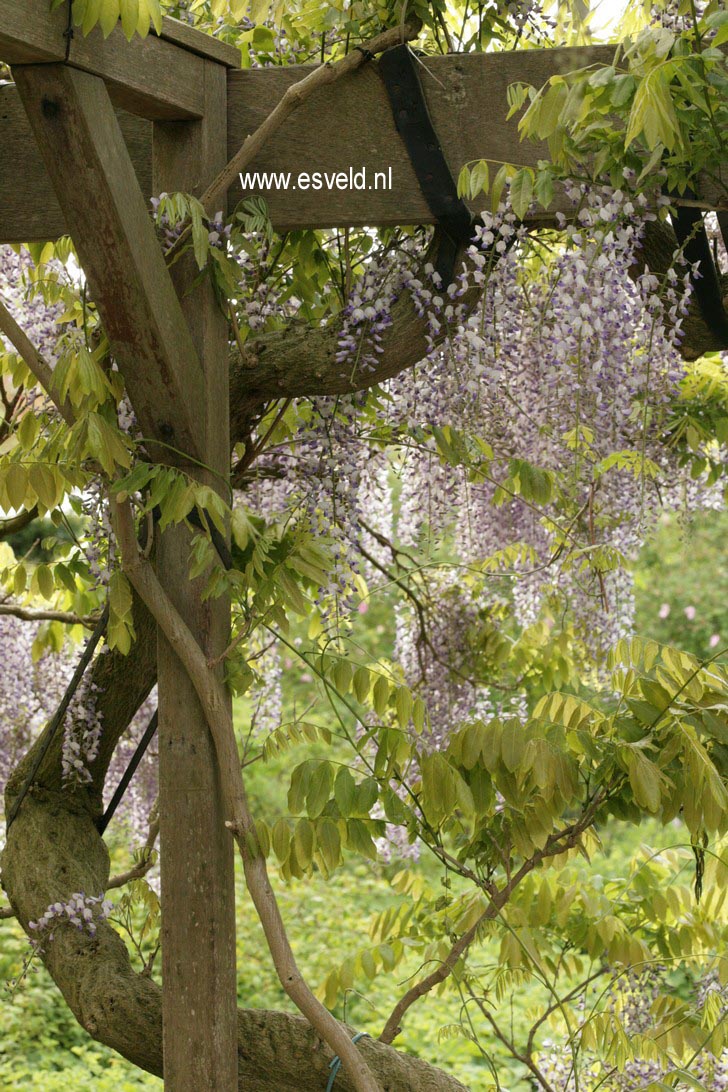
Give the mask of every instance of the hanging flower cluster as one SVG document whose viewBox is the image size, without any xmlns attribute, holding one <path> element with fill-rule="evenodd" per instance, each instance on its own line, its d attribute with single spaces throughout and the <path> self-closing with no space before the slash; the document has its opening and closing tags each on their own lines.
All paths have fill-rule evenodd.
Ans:
<svg viewBox="0 0 728 1092">
<path fill-rule="evenodd" d="M 112 909 L 112 903 L 104 898 L 103 894 L 98 896 L 89 896 L 80 891 L 71 895 L 67 902 L 58 901 L 50 905 L 37 922 L 29 921 L 29 928 L 38 934 L 33 943 L 37 950 L 42 950 L 43 943 L 54 939 L 54 932 L 61 924 L 71 924 L 80 931 L 86 931 L 92 936 L 96 933 L 98 921 L 107 919 Z"/>
<path fill-rule="evenodd" d="M 503 708 L 480 676 L 463 670 L 464 644 L 471 629 L 509 602 L 518 625 L 526 628 L 542 618 L 566 618 L 591 654 L 598 653 L 631 628 L 633 605 L 629 566 L 653 524 L 662 500 L 677 488 L 664 443 L 666 421 L 682 374 L 679 343 L 692 272 L 679 264 L 663 278 L 646 269 L 637 275 L 643 226 L 653 216 L 645 196 L 631 197 L 627 176 L 624 188 L 571 186 L 566 193 L 574 208 L 568 218 L 559 213 L 557 230 L 529 233 L 505 201 L 494 213 L 484 213 L 452 283 L 444 287 L 431 265 L 421 266 L 421 239 L 406 238 L 367 263 L 342 312 L 336 359 L 343 377 L 360 380 L 376 372 L 395 303 L 406 292 L 427 325 L 429 350 L 421 363 L 369 392 L 302 400 L 294 404 L 295 433 L 257 458 L 258 476 L 246 491 L 267 518 L 298 523 L 328 544 L 332 560 L 328 582 L 318 596 L 326 628 L 340 633 L 364 583 L 385 577 L 398 549 L 436 547 L 447 552 L 448 566 L 420 575 L 413 584 L 426 602 L 426 619 L 406 598 L 398 608 L 396 646 L 408 682 L 428 697 L 434 742 L 439 742 L 464 717 L 490 714 Z M 260 333 L 289 321 L 300 304 L 284 276 L 260 293 L 260 277 L 270 259 L 270 243 L 262 236 L 236 251 L 241 274 L 240 297 L 234 304 L 241 323 Z M 110 528 L 101 496 L 89 491 L 83 505 L 91 527 L 89 563 L 99 584 L 108 580 Z M 88 729 L 67 739 L 63 770 L 76 778 L 97 753 L 100 729 L 91 706 L 74 719 Z M 267 723 L 280 714 L 277 684 L 261 700 L 260 717 Z M 209 241 L 231 253 L 232 241 L 226 225 L 212 221 Z M 458 565 L 483 572 L 484 579 L 463 585 Z M 484 577 L 499 556 L 504 555 L 497 583 Z M 692 504 L 701 501 L 701 482 L 688 482 Z"/>
<path fill-rule="evenodd" d="M 250 694 L 252 705 L 250 717 L 251 729 L 257 736 L 264 738 L 276 731 L 282 722 L 283 716 L 282 668 L 279 645 L 267 634 L 268 640 L 256 655 L 253 661 L 256 673 L 256 680 L 251 687 Z"/>
<path fill-rule="evenodd" d="M 528 570 L 514 585 L 514 605 L 522 625 L 532 624 L 550 595 L 558 592 L 583 630 L 594 634 L 594 610 L 600 611 L 599 641 L 607 646 L 631 626 L 631 585 L 620 562 L 634 557 L 660 506 L 655 481 L 667 468 L 662 429 L 682 371 L 677 345 L 689 290 L 689 271 L 671 272 L 663 284 L 648 269 L 635 278 L 630 274 L 639 256 L 641 226 L 650 215 L 645 196 L 632 200 L 625 190 L 573 188 L 569 194 L 575 207 L 574 223 L 560 219 L 564 242 L 540 238 L 527 242 L 512 213 L 486 214 L 452 295 L 462 300 L 470 285 L 484 285 L 482 303 L 462 320 L 462 309 L 451 306 L 456 321 L 445 350 L 433 352 L 415 371 L 390 380 L 392 422 L 404 429 L 429 428 L 431 437 L 407 453 L 401 477 L 399 536 L 406 543 L 422 532 L 423 516 L 434 535 L 454 534 L 462 562 L 476 563 L 516 542 L 530 547 Z M 493 454 L 477 468 L 466 464 L 459 475 L 443 464 L 432 430 L 445 428 L 484 438 Z M 529 476 L 540 488 L 528 488 Z"/>
<path fill-rule="evenodd" d="M 84 552 L 92 578 L 97 586 L 105 586 L 109 583 L 115 555 L 116 547 L 110 515 L 107 493 L 99 479 L 94 479 L 87 488 L 81 500 L 81 509 L 87 521 L 87 533 L 84 540 Z"/>
<path fill-rule="evenodd" d="M 0 792 L 4 791 L 7 778 L 56 710 L 76 666 L 76 658 L 66 645 L 60 653 L 47 653 L 39 659 L 33 658 L 33 646 L 39 626 L 11 617 L 0 617 L 0 635 L 6 667 L 0 675 L 0 722 L 4 728 L 0 735 Z M 103 725 L 102 717 L 96 706 L 97 688 L 84 680 L 71 703 L 64 722 L 62 753 L 62 774 L 65 784 L 84 785 L 90 782 L 89 765 L 97 756 Z M 150 810 L 157 794 L 156 748 L 152 747 L 146 753 L 114 819 L 125 825 L 134 837 L 145 836 Z M 110 796 L 121 777 L 156 707 L 156 690 L 143 704 L 115 751 L 106 780 L 106 797 Z"/>
<path fill-rule="evenodd" d="M 367 375 L 376 372 L 379 357 L 382 352 L 382 336 L 392 323 L 392 306 L 406 287 L 415 295 L 417 284 L 411 267 L 417 253 L 415 239 L 406 239 L 401 246 L 379 261 L 370 264 L 352 288 L 350 296 L 342 313 L 336 360 L 342 364 L 342 379 L 357 374 Z"/>
<path fill-rule="evenodd" d="M 3 650 L 3 668 L 0 679 L 0 791 L 4 791 L 5 783 L 12 770 L 44 725 L 50 714 L 60 700 L 70 677 L 69 662 L 64 655 L 47 654 L 39 660 L 34 660 L 32 653 L 37 627 L 10 616 L 1 616 L 0 621 L 0 644 Z"/>
<path fill-rule="evenodd" d="M 598 1087 L 606 1092 L 633 1092 L 636 1088 L 658 1087 L 669 1075 L 673 1067 L 658 1061 L 634 1057 L 621 1068 L 610 1065 L 604 1068 L 589 1052 L 575 1059 L 570 1048 L 556 1049 L 554 1043 L 548 1043 L 546 1052 L 539 1060 L 539 1070 L 554 1092 L 575 1092 L 577 1088 Z M 640 1035 L 648 1036 L 655 1023 L 653 1004 L 666 993 L 665 968 L 657 966 L 644 970 L 631 969 L 613 982 L 608 991 L 606 1009 L 617 1016 L 629 1041 Z M 693 1080 L 699 1081 L 706 1092 L 724 1092 L 728 1087 L 728 1050 L 716 1057 L 708 1048 L 699 1051 L 690 1062 L 689 1071 Z M 707 994 L 714 994 L 718 1000 L 721 1019 L 726 1015 L 726 991 L 720 987 L 715 972 L 711 972 L 697 983 L 694 993 L 695 1005 L 698 1011 L 704 1010 Z M 692 1085 L 678 1081 L 674 1087 L 685 1090 Z"/>
<path fill-rule="evenodd" d="M 96 697 L 99 687 L 92 682 L 88 673 L 84 678 L 70 703 L 66 716 L 62 752 L 62 776 L 65 786 L 89 784 L 92 779 L 89 766 L 97 758 L 103 729 L 103 716 L 97 708 Z"/>
<path fill-rule="evenodd" d="M 121 827 L 132 845 L 142 846 L 147 836 L 150 819 L 158 794 L 158 749 L 155 737 L 147 748 L 125 792 L 112 821 L 117 827 Z M 129 727 L 117 744 L 109 766 L 104 785 L 104 806 L 108 805 L 110 799 L 127 768 L 137 747 L 157 707 L 157 689 L 155 685 L 149 695 L 140 707 Z"/>
<path fill-rule="evenodd" d="M 17 249 L 4 243 L 0 248 L 0 297 L 29 339 L 51 366 L 56 362 L 59 346 L 59 322 L 64 310 L 60 303 L 49 303 L 41 291 L 36 291 L 32 275 L 35 271 L 35 266 L 28 250 L 24 247 Z M 59 275 L 62 270 L 61 264 L 53 260 L 45 268 L 45 276 Z M 4 345 L 4 338 L 0 333 L 0 346 Z"/>
<path fill-rule="evenodd" d="M 332 581 L 321 593 L 339 604 L 338 620 L 352 607 L 358 573 L 372 579 L 393 560 L 386 543 L 404 548 L 449 543 L 453 564 L 435 579 L 421 578 L 428 602 L 426 633 L 420 612 L 406 599 L 398 607 L 396 649 L 408 682 L 426 693 L 436 740 L 442 740 L 459 718 L 503 711 L 481 682 L 460 678 L 468 624 L 503 602 L 503 581 L 462 586 L 457 566 L 482 567 L 509 550 L 510 598 L 518 625 L 528 627 L 545 615 L 567 619 L 590 657 L 599 657 L 632 627 L 634 605 L 630 567 L 665 504 L 679 504 L 688 489 L 692 506 L 716 504 L 717 490 L 676 471 L 665 445 L 665 429 L 684 369 L 678 347 L 691 288 L 691 272 L 679 255 L 665 277 L 639 266 L 644 225 L 655 216 L 645 195 L 631 196 L 627 171 L 624 188 L 567 186 L 572 214 L 557 214 L 557 231 L 529 236 L 507 204 L 484 216 L 454 282 L 444 290 L 431 266 L 417 272 L 412 241 L 369 264 L 343 312 L 337 359 L 346 377 L 375 372 L 394 303 L 406 289 L 427 324 L 430 350 L 420 365 L 382 384 L 385 398 L 374 401 L 379 426 L 385 420 L 389 454 L 366 441 L 373 395 L 311 399 L 294 440 L 274 455 L 279 477 L 262 485 L 276 511 L 307 518 L 315 532 L 334 541 Z M 443 449 L 443 430 L 461 437 L 457 458 Z M 395 519 L 390 490 L 394 482 L 397 498 Z"/>
</svg>

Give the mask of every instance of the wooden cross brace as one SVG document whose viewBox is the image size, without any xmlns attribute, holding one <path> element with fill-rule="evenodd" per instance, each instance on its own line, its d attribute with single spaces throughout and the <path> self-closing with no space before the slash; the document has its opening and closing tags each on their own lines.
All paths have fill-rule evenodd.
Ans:
<svg viewBox="0 0 728 1092">
<path fill-rule="evenodd" d="M 103 79 L 60 64 L 17 66 L 13 70 L 16 86 L 69 228 L 115 355 L 127 383 L 144 435 L 164 442 L 201 460 L 205 445 L 206 423 L 200 408 L 204 402 L 204 374 L 150 218 L 148 202 L 143 197 Z"/>
</svg>

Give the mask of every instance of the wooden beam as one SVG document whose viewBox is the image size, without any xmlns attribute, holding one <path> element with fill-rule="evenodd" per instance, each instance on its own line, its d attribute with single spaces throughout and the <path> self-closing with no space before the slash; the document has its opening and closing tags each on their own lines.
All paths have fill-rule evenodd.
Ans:
<svg viewBox="0 0 728 1092">
<path fill-rule="evenodd" d="M 60 203 L 112 347 L 145 436 L 165 441 L 168 459 L 173 457 L 170 446 L 199 458 L 204 449 L 205 423 L 198 412 L 204 398 L 203 374 L 128 153 L 102 79 L 63 65 L 19 66 L 12 73 Z"/>
<path fill-rule="evenodd" d="M 189 677 L 167 641 L 160 635 L 158 645 L 161 878 L 163 906 L 162 947 L 164 1069 L 165 1092 L 186 1092 L 193 1089 L 237 1090 L 237 1010 L 233 840 L 226 827 L 216 752 L 201 705 Z M 207 422 L 202 460 L 215 474 L 189 468 L 215 489 L 229 481 L 230 465 L 228 387 L 228 325 L 208 279 L 200 282 L 192 256 L 187 254 L 171 270 L 204 374 L 204 393 L 195 410 Z M 154 186 L 157 191 L 181 190 L 199 195 L 226 162 L 226 85 L 224 68 L 206 61 L 204 76 L 204 121 L 154 123 Z M 227 597 L 202 600 L 204 579 L 191 584 L 187 576 L 191 534 L 185 526 L 166 529 L 157 546 L 157 569 L 162 585 L 210 660 L 221 656 L 229 641 L 230 605 Z"/>
<path fill-rule="evenodd" d="M 241 64 L 241 53 L 240 49 L 195 29 L 188 24 L 179 20 L 168 17 L 164 17 L 162 21 L 162 29 L 159 37 L 183 48 L 231 69 L 239 69 Z"/>
<path fill-rule="evenodd" d="M 382 82 L 373 62 L 343 81 L 314 94 L 282 126 L 250 168 L 250 172 L 290 172 L 292 185 L 300 172 L 336 175 L 366 168 L 365 189 L 267 189 L 248 187 L 244 193 L 258 192 L 265 196 L 273 224 L 280 231 L 311 227 L 419 224 L 434 222 L 421 192 L 404 146 L 396 130 Z M 521 141 L 516 118 L 507 121 L 507 86 L 518 81 L 541 87 L 550 76 L 593 64 L 611 64 L 615 46 L 603 46 L 424 57 L 420 59 L 420 76 L 434 126 L 454 178 L 465 163 L 482 158 L 491 159 L 491 178 L 502 162 L 534 166 L 539 160 L 550 159 L 546 142 Z M 231 72 L 228 79 L 228 149 L 236 149 L 248 133 L 254 131 L 292 83 L 311 69 L 305 67 Z M 547 215 L 538 211 L 532 219 L 551 219 L 555 210 L 571 207 L 558 193 Z M 388 179 L 391 170 L 392 188 L 375 188 L 375 171 Z M 474 214 L 489 206 L 487 197 L 467 202 Z M 704 191 L 707 201 L 717 201 L 718 188 L 707 184 Z M 237 187 L 229 192 L 232 203 L 244 195 Z"/>
<path fill-rule="evenodd" d="M 245 193 L 260 193 L 265 197 L 273 223 L 280 232 L 305 227 L 417 224 L 434 222 L 396 128 L 383 84 L 373 62 L 342 82 L 313 94 L 283 125 L 249 169 L 253 172 L 291 173 L 288 189 L 252 187 L 230 191 L 233 203 Z M 608 62 L 614 51 L 608 47 L 594 50 L 550 50 L 421 58 L 420 76 L 433 123 L 454 178 L 466 162 L 484 157 L 531 166 L 548 155 L 544 145 L 525 144 L 519 138 L 515 119 L 507 123 L 507 86 L 518 79 L 539 85 L 555 72 L 599 60 Z M 228 84 L 229 144 L 255 129 L 291 84 L 310 69 L 300 67 L 230 73 Z M 364 169 L 363 189 L 323 185 L 322 189 L 299 189 L 297 177 L 301 173 L 335 176 Z M 484 199 L 470 203 L 473 211 L 482 211 Z"/>
<path fill-rule="evenodd" d="M 204 56 L 211 56 L 232 68 L 239 63 L 239 52 L 173 20 L 164 20 L 161 38 L 152 33 L 143 39 L 136 36 L 128 43 L 119 24 L 106 40 L 98 27 L 85 38 L 77 27 L 70 45 L 67 63 L 84 71 L 100 76 L 107 82 L 112 101 L 120 108 L 149 118 L 180 119 L 201 117 L 203 110 L 203 78 Z M 66 62 L 66 30 L 67 12 L 65 4 L 50 13 L 48 0 L 0 0 L 0 59 L 11 65 Z"/>
<path fill-rule="evenodd" d="M 374 182 L 374 172 L 392 172 L 392 189 L 254 189 L 266 198 L 274 225 L 280 231 L 319 227 L 431 223 L 432 219 L 393 123 L 384 88 L 372 63 L 349 78 L 313 96 L 287 121 L 249 170 L 291 174 L 292 182 L 301 171 L 335 174 L 366 167 L 367 185 Z M 455 177 L 465 162 L 483 157 L 532 165 L 549 155 L 546 145 L 520 141 L 516 119 L 505 121 L 507 85 L 519 79 L 539 85 L 555 72 L 612 60 L 613 46 L 560 49 L 423 58 L 423 82 L 428 102 L 446 156 Z M 18 174 L 12 157 L 0 157 L 0 240 L 13 241 L 53 238 L 59 230 L 58 212 L 35 198 L 48 192 L 42 162 L 25 151 L 24 187 L 18 188 Z M 281 98 L 286 89 L 311 69 L 306 66 L 228 72 L 228 158 L 232 155 Z M 23 120 L 12 106 L 12 89 L 5 88 L 0 95 L 0 146 L 20 149 L 27 138 Z M 151 136 L 140 122 L 129 149 L 142 184 L 149 176 Z M 718 205 L 719 187 L 706 180 L 701 186 L 701 197 Z M 238 185 L 228 194 L 233 205 L 244 195 Z M 488 202 L 485 198 L 469 203 L 476 213 Z M 568 206 L 557 197 L 549 212 Z"/>
</svg>

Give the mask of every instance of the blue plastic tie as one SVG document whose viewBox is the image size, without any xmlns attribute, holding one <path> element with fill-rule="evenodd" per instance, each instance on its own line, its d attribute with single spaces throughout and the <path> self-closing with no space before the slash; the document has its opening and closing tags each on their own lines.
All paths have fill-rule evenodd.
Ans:
<svg viewBox="0 0 728 1092">
<path fill-rule="evenodd" d="M 329 1065 L 331 1071 L 327 1085 L 326 1092 L 332 1092 L 334 1086 L 335 1080 L 341 1066 L 341 1060 L 337 1054 L 332 1060 Z M 361 1032 L 354 1035 L 352 1039 L 352 1043 L 356 1043 L 361 1039 L 369 1034 L 365 1032 Z"/>
</svg>

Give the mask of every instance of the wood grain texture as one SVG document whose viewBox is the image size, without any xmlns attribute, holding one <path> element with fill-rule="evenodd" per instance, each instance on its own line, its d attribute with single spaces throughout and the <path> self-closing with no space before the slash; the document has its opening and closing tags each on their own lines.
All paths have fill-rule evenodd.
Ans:
<svg viewBox="0 0 728 1092">
<path fill-rule="evenodd" d="M 197 30 L 182 21 L 165 16 L 162 21 L 162 29 L 159 37 L 192 52 L 219 63 L 228 68 L 239 69 L 241 62 L 241 54 L 238 48 Z"/>
<path fill-rule="evenodd" d="M 163 913 L 162 954 L 164 1069 L 165 1091 L 178 1092 L 206 1088 L 227 1092 L 237 1089 L 236 963 L 233 840 L 227 828 L 216 750 L 197 694 L 176 654 L 160 632 L 158 642 L 161 872 Z M 202 459 L 216 474 L 188 468 L 216 489 L 228 479 L 230 469 L 227 322 L 216 301 L 209 280 L 194 285 L 198 271 L 189 253 L 175 264 L 171 271 L 204 374 L 203 397 L 194 407 L 205 423 Z M 157 191 L 183 190 L 199 195 L 226 161 L 226 72 L 219 64 L 205 63 L 205 116 L 200 122 L 157 122 L 154 126 L 154 186 Z M 209 659 L 218 657 L 229 643 L 230 605 L 227 597 L 203 601 L 204 579 L 191 584 L 187 575 L 191 534 L 185 526 L 166 529 L 158 543 L 157 570 L 161 584 Z"/>
<path fill-rule="evenodd" d="M 70 47 L 69 64 L 101 77 L 106 81 L 113 104 L 130 112 L 151 118 L 192 118 L 202 116 L 202 71 L 205 60 L 198 54 L 204 47 L 205 36 L 187 28 L 180 33 L 173 25 L 164 38 L 151 34 L 144 40 L 136 36 L 128 43 L 119 25 L 105 40 L 98 27 L 85 38 L 77 27 Z M 63 35 L 66 25 L 65 5 L 50 14 L 48 0 L 0 0 L 0 59 L 11 65 L 60 62 L 66 58 L 66 41 Z M 170 38 L 181 33 L 185 39 L 193 36 L 198 45 L 195 52 Z"/>
<path fill-rule="evenodd" d="M 265 196 L 273 224 L 279 232 L 307 227 L 386 226 L 433 223 L 433 217 L 420 189 L 403 143 L 397 133 L 384 87 L 373 62 L 334 86 L 323 88 L 306 101 L 272 138 L 247 171 L 291 172 L 293 182 L 298 172 L 348 172 L 366 167 L 365 189 L 241 189 L 238 183 L 228 192 L 231 206 L 245 194 L 257 192 Z M 611 64 L 615 46 L 603 46 L 441 56 L 420 58 L 420 78 L 434 127 L 454 178 L 465 163 L 484 158 L 491 160 L 491 178 L 502 162 L 532 166 L 549 156 L 546 142 L 521 141 L 516 117 L 507 121 L 507 87 L 518 80 L 540 88 L 552 75 L 590 66 Z M 230 156 L 261 123 L 289 87 L 311 70 L 310 66 L 228 73 L 228 147 Z M 705 178 L 699 187 L 701 198 L 717 207 L 725 189 Z M 530 219 L 551 221 L 556 210 L 568 211 L 570 206 L 558 192 L 548 211 L 537 210 Z M 392 189 L 374 187 L 374 173 L 392 170 Z M 467 202 L 474 214 L 489 206 L 487 196 Z"/>
<path fill-rule="evenodd" d="M 29 242 L 56 238 L 68 232 L 62 212 L 16 87 L 10 83 L 0 83 L 0 237 L 5 242 Z M 152 193 L 151 124 L 148 120 L 118 110 L 116 116 L 143 195 L 147 199 Z"/>
<path fill-rule="evenodd" d="M 433 221 L 392 118 L 386 93 L 373 63 L 336 86 L 316 92 L 277 133 L 249 169 L 253 171 L 336 172 L 367 167 L 367 186 L 374 184 L 374 172 L 392 171 L 392 189 L 295 191 L 271 189 L 264 193 L 274 225 L 281 231 L 305 227 L 382 225 L 429 223 Z M 454 178 L 466 162 L 484 157 L 528 166 L 547 156 L 546 145 L 520 142 L 516 119 L 506 122 L 508 85 L 518 79 L 540 86 L 550 75 L 592 63 L 610 63 L 614 50 L 610 46 L 585 49 L 561 49 L 421 58 L 420 77 L 434 126 Z M 303 65 L 298 69 L 275 69 L 261 73 L 249 70 L 228 74 L 228 147 L 236 147 L 258 126 L 289 85 L 309 69 Z M 242 196 L 239 186 L 229 191 L 232 204 Z M 469 203 L 473 211 L 481 211 L 486 198 Z"/>
<path fill-rule="evenodd" d="M 205 425 L 197 413 L 205 395 L 202 371 L 159 245 L 103 80 L 63 65 L 15 67 L 14 78 L 80 258 L 144 435 L 198 457 L 204 446 Z"/>
<path fill-rule="evenodd" d="M 395 129 L 382 83 L 373 63 L 330 88 L 324 88 L 296 111 L 251 165 L 250 171 L 330 173 L 365 167 L 370 182 L 376 172 L 392 171 L 392 190 L 259 190 L 267 200 L 274 226 L 280 231 L 320 227 L 432 223 L 432 215 L 421 193 L 405 149 Z M 606 63 L 612 58 L 612 46 L 585 49 L 561 49 L 423 58 L 422 80 L 435 127 L 454 177 L 466 161 L 490 157 L 493 174 L 498 167 L 497 160 L 534 165 L 541 158 L 548 158 L 546 145 L 520 141 L 515 118 L 506 122 L 506 89 L 518 78 L 539 85 L 557 71 L 567 71 L 588 63 Z M 60 231 L 57 210 L 35 199 L 48 192 L 41 159 L 22 147 L 28 133 L 12 104 L 12 89 L 5 88 L 0 96 L 0 148 L 16 149 L 24 165 L 22 188 L 10 154 L 0 154 L 0 242 L 52 238 Z M 230 159 L 275 106 L 290 85 L 312 70 L 310 65 L 228 72 L 227 154 Z M 130 154 L 143 187 L 149 175 L 151 136 L 141 121 L 130 143 Z M 718 188 L 706 180 L 700 188 L 703 199 L 718 204 Z M 228 193 L 231 208 L 244 194 L 237 182 Z M 557 197 L 548 214 L 537 213 L 533 219 L 551 219 L 554 210 L 567 205 Z M 487 202 L 485 198 L 469 203 L 475 213 Z"/>
</svg>

